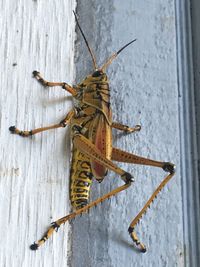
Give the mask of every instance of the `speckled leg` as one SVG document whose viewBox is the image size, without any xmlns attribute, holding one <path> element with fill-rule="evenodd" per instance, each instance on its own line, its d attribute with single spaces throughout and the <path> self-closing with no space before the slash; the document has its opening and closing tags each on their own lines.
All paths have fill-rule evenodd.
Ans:
<svg viewBox="0 0 200 267">
<path fill-rule="evenodd" d="M 62 87 L 62 88 L 70 93 L 74 96 L 77 94 L 76 90 L 72 87 L 66 83 L 64 82 L 51 82 L 47 81 L 41 76 L 40 72 L 36 71 L 33 71 L 33 75 L 38 81 L 39 82 L 44 86 L 53 87 L 58 86 Z"/>
<path fill-rule="evenodd" d="M 10 126 L 9 129 L 9 130 L 12 134 L 16 134 L 21 136 L 24 137 L 28 137 L 34 135 L 38 133 L 52 129 L 60 128 L 62 127 L 66 127 L 67 125 L 70 121 L 74 115 L 74 110 L 71 110 L 67 115 L 64 120 L 63 119 L 60 123 L 45 127 L 43 127 L 28 131 L 24 131 L 20 130 L 14 126 Z"/>
<path fill-rule="evenodd" d="M 146 248 L 144 244 L 140 242 L 134 230 L 137 224 L 141 218 L 146 212 L 150 205 L 157 196 L 158 194 L 164 187 L 167 183 L 173 176 L 175 173 L 175 165 L 171 163 L 167 162 L 161 162 L 142 157 L 121 150 L 116 148 L 113 148 L 112 153 L 112 160 L 118 161 L 121 162 L 132 163 L 136 164 L 147 165 L 161 168 L 165 171 L 169 173 L 160 184 L 148 200 L 144 206 L 134 219 L 132 221 L 128 229 L 131 238 L 140 250 L 142 252 L 146 252 Z"/>
</svg>

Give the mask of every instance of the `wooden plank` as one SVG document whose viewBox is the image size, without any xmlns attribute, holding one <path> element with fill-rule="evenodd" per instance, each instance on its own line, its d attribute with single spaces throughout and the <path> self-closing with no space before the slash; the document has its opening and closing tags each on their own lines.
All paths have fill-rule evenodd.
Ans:
<svg viewBox="0 0 200 267">
<path fill-rule="evenodd" d="M 160 160 L 171 161 L 177 164 L 177 174 L 161 193 L 137 227 L 138 236 L 147 246 L 147 251 L 145 255 L 138 253 L 133 247 L 127 231 L 131 219 L 136 215 L 150 195 L 165 175 L 164 171 L 158 169 L 127 164 L 118 164 L 123 168 L 133 174 L 135 178 L 135 183 L 131 188 L 99 206 L 91 210 L 89 214 L 76 219 L 73 224 L 73 249 L 72 266 L 116 266 L 184 266 L 182 201 L 181 188 L 179 139 L 178 94 L 176 55 L 176 39 L 175 8 L 174 1 L 116 1 L 101 0 L 97 1 L 78 1 L 78 12 L 81 24 L 84 28 L 86 36 L 96 55 L 98 64 L 102 64 L 110 55 L 132 39 L 137 38 L 137 42 L 122 52 L 109 68 L 107 73 L 110 80 L 113 112 L 114 120 L 130 125 L 141 123 L 142 129 L 140 133 L 125 136 L 121 133 L 114 131 L 114 145 L 130 152 Z M 78 31 L 79 40 L 77 47 L 79 51 L 77 62 L 77 82 L 85 76 L 92 71 L 92 62 L 83 40 Z M 91 198 L 94 199 L 122 184 L 118 176 L 111 172 L 100 185 L 94 181 L 92 188 Z"/>
<path fill-rule="evenodd" d="M 70 149 L 69 130 L 63 129 L 49 131 L 33 137 L 24 139 L 18 136 L 11 136 L 7 128 L 11 125 L 16 125 L 21 129 L 30 129 L 59 122 L 71 108 L 71 101 L 66 93 L 58 88 L 43 88 L 32 76 L 32 71 L 36 69 L 43 73 L 44 77 L 52 81 L 65 81 L 72 84 L 74 77 L 74 64 L 73 60 L 75 28 L 74 17 L 72 11 L 75 7 L 75 1 L 36 1 L 11 0 L 0 2 L 1 6 L 0 25 L 0 47 L 1 69 L 0 75 L 1 87 L 1 124 L 0 139 L 1 145 L 0 178 L 0 248 L 0 266 L 66 266 L 70 255 L 70 243 L 68 239 L 68 225 L 60 229 L 59 234 L 55 235 L 45 246 L 35 253 L 29 249 L 29 245 L 40 237 L 52 221 L 69 212 L 68 190 L 69 174 L 69 153 Z"/>
<path fill-rule="evenodd" d="M 199 225 L 200 217 L 200 203 L 199 170 L 199 152 L 200 148 L 199 141 L 200 119 L 199 121 L 200 104 L 199 83 L 200 79 L 199 70 L 200 65 L 199 61 L 200 57 L 199 48 L 200 41 L 199 32 L 199 15 L 200 5 L 199 1 L 192 0 L 191 2 L 181 0 L 176 2 L 177 18 L 177 51 L 178 71 L 179 81 L 178 79 L 179 89 L 180 123 L 181 147 L 181 165 L 183 201 L 184 229 L 185 266 L 200 266 L 200 243 L 199 245 L 200 233 Z"/>
</svg>

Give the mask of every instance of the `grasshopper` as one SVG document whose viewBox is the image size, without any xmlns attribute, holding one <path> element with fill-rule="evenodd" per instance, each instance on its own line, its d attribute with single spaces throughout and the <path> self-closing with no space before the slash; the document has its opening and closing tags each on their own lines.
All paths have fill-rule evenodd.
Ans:
<svg viewBox="0 0 200 267">
<path fill-rule="evenodd" d="M 107 199 L 130 187 L 135 180 L 132 175 L 119 167 L 113 161 L 152 166 L 161 168 L 168 173 L 140 211 L 130 224 L 128 231 L 131 238 L 138 249 L 142 252 L 146 252 L 146 247 L 138 238 L 135 231 L 135 227 L 143 215 L 161 190 L 173 176 L 175 172 L 175 165 L 169 162 L 162 162 L 138 156 L 119 149 L 112 146 L 112 128 L 120 130 L 126 133 L 132 133 L 140 130 L 142 126 L 138 125 L 132 128 L 117 122 L 112 122 L 112 114 L 110 104 L 110 91 L 108 79 L 106 73 L 106 69 L 119 54 L 123 50 L 137 39 L 131 41 L 109 57 L 102 67 L 97 66 L 96 60 L 94 55 L 79 24 L 77 16 L 74 11 L 76 23 L 83 37 L 92 59 L 94 72 L 86 77 L 83 81 L 75 86 L 71 86 L 64 82 L 50 82 L 45 80 L 38 71 L 33 71 L 33 76 L 44 86 L 52 87 L 59 86 L 72 95 L 78 104 L 68 113 L 64 119 L 57 124 L 28 131 L 22 131 L 14 126 L 9 127 L 10 132 L 25 137 L 31 136 L 47 130 L 65 127 L 70 124 L 71 130 L 71 137 L 73 142 L 70 177 L 70 198 L 73 209 L 73 212 L 53 222 L 41 239 L 29 246 L 32 250 L 36 250 L 65 222 L 74 218 L 78 215 L 83 213 Z M 101 183 L 109 170 L 118 174 L 123 182 L 123 185 L 115 189 L 90 203 L 89 198 L 90 188 L 93 178 Z"/>
</svg>

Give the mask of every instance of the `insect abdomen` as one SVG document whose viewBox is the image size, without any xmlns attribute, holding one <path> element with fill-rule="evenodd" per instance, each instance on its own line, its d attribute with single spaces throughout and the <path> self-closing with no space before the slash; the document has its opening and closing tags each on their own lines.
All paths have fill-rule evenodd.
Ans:
<svg viewBox="0 0 200 267">
<path fill-rule="evenodd" d="M 73 150 L 73 156 L 71 166 L 71 170 L 70 191 L 70 197 L 73 208 L 78 209 L 88 204 L 90 188 L 91 185 L 93 176 L 91 172 L 90 161 L 85 155 L 75 148 Z"/>
</svg>

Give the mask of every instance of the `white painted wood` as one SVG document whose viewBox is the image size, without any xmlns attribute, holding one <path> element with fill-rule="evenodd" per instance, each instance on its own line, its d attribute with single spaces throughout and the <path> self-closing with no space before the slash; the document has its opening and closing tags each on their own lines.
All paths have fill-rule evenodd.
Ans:
<svg viewBox="0 0 200 267">
<path fill-rule="evenodd" d="M 74 65 L 73 61 L 74 47 L 74 17 L 72 11 L 75 7 L 75 1 L 38 1 L 12 0 L 6 1 L 0 0 L 0 49 L 1 69 L 0 73 L 1 107 L 1 126 L 0 135 L 1 149 L 0 174 L 0 266 L 8 267 L 29 266 L 66 266 L 70 255 L 70 240 L 68 240 L 68 224 L 64 227 L 42 248 L 35 253 L 28 248 L 30 244 L 41 236 L 52 221 L 69 212 L 68 192 L 69 172 L 69 155 L 70 147 L 68 130 L 64 129 L 53 130 L 25 139 L 10 134 L 7 128 L 11 125 L 16 125 L 21 129 L 30 129 L 59 122 L 71 108 L 71 100 L 67 98 L 68 95 L 59 88 L 43 88 L 32 76 L 32 70 L 40 70 L 46 79 L 53 81 L 65 81 L 72 84 L 74 77 Z"/>
</svg>

